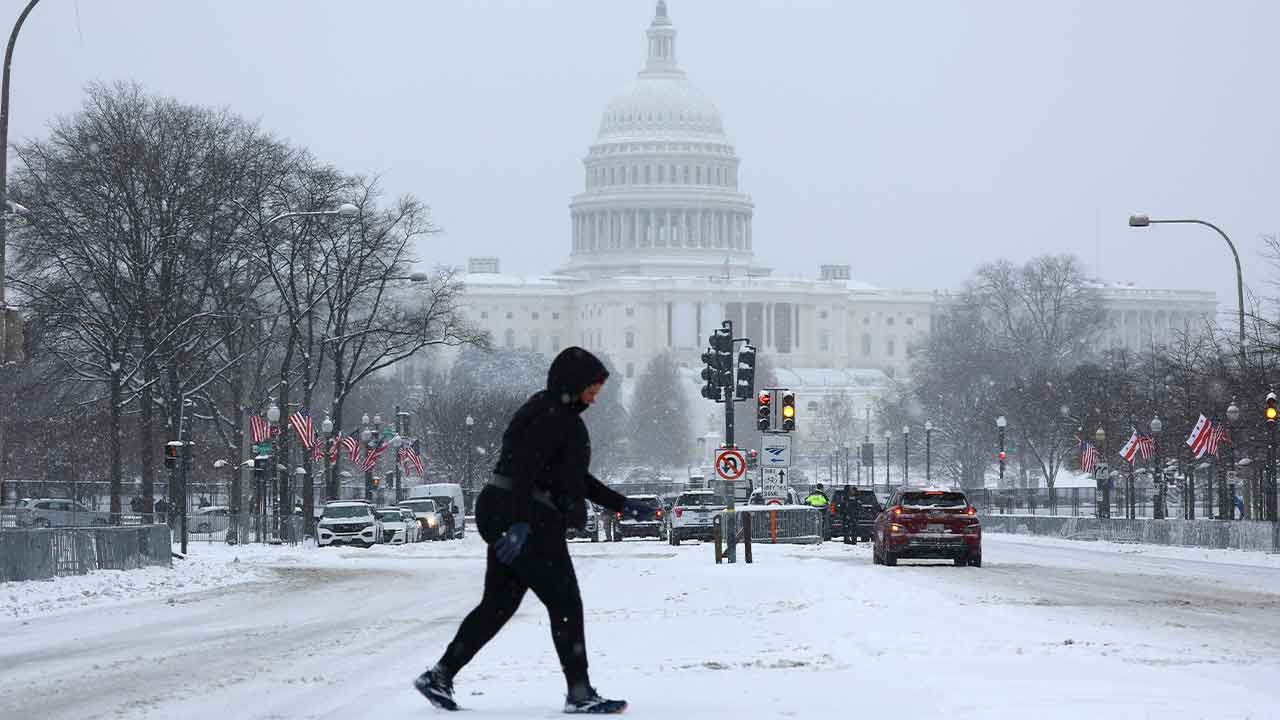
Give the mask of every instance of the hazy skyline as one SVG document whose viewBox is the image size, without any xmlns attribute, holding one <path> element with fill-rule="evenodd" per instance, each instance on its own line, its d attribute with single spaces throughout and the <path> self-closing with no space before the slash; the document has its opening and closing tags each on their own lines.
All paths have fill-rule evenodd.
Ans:
<svg viewBox="0 0 1280 720">
<path fill-rule="evenodd" d="M 1252 290 L 1269 295 L 1259 236 L 1280 231 L 1269 205 L 1267 170 L 1280 160 L 1271 94 L 1280 4 L 1132 2 L 917 4 L 668 0 L 681 67 L 718 108 L 742 162 L 740 186 L 753 200 L 756 259 L 782 275 L 815 276 L 819 263 L 849 263 L 855 278 L 883 287 L 955 288 L 983 261 L 1072 251 L 1104 278 L 1150 287 L 1215 290 L 1221 313 L 1234 311 L 1234 270 L 1219 237 L 1200 227 L 1127 228 L 1128 213 L 1201 218 L 1220 224 L 1237 242 Z M 583 188 L 582 161 L 609 100 L 626 88 L 642 64 L 654 0 L 503 2 L 202 2 L 43 0 L 27 21 L 15 51 L 11 92 L 10 142 L 41 136 L 52 117 L 77 111 L 87 82 L 135 79 L 151 92 L 231 109 L 349 171 L 380 175 L 389 194 L 412 192 L 429 203 L 445 235 L 421 246 L 422 261 L 462 264 L 467 256 L 499 255 L 506 273 L 546 274 L 570 253 L 568 198 Z M 4 2 L 6 30 L 25 3 Z"/>
</svg>

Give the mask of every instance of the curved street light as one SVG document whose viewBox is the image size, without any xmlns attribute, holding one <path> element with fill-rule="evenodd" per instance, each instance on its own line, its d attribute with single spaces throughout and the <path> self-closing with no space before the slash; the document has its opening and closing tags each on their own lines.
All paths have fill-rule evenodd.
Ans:
<svg viewBox="0 0 1280 720">
<path fill-rule="evenodd" d="M 1239 339 L 1242 369 L 1246 368 L 1245 331 L 1245 315 L 1243 289 L 1243 279 L 1240 259 L 1235 245 L 1224 231 L 1212 223 L 1197 219 L 1152 219 L 1144 214 L 1136 214 L 1129 217 L 1129 227 L 1144 228 L 1154 224 L 1197 224 L 1210 228 L 1218 233 L 1228 245 L 1234 260 L 1237 278 L 1238 321 L 1239 325 Z"/>
</svg>

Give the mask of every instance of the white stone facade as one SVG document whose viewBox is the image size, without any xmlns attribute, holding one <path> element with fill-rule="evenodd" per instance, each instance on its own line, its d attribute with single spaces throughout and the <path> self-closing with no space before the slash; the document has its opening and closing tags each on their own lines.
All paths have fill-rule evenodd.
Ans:
<svg viewBox="0 0 1280 720">
<path fill-rule="evenodd" d="M 503 276 L 494 258 L 475 259 L 465 277 L 468 319 L 492 334 L 496 346 L 529 349 L 551 355 L 569 344 L 607 353 L 620 373 L 633 377 L 656 352 L 673 351 L 681 363 L 696 369 L 708 335 L 724 318 L 733 320 L 737 337 L 750 337 L 775 366 L 787 368 L 872 369 L 899 377 L 907 370 L 910 350 L 926 337 L 942 297 L 934 291 L 874 289 L 850 280 L 848 265 L 824 266 L 818 279 L 783 279 L 754 263 L 753 200 L 738 188 L 739 159 L 726 135 L 716 106 L 690 83 L 676 61 L 676 31 L 660 1 L 648 34 L 648 58 L 631 87 L 608 104 L 595 141 L 584 158 L 585 188 L 571 199 L 567 263 L 545 278 Z M 1135 349 L 1170 340 L 1173 331 L 1215 320 L 1214 293 L 1105 287 L 1101 288 L 1111 322 L 1100 346 L 1127 345 Z"/>
</svg>

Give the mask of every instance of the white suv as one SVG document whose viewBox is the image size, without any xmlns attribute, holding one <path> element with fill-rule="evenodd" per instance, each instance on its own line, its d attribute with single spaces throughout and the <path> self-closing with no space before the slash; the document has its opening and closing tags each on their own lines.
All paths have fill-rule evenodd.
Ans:
<svg viewBox="0 0 1280 720">
<path fill-rule="evenodd" d="M 677 497 L 668 516 L 668 538 L 671 545 L 678 545 L 683 540 L 696 538 L 709 541 L 712 535 L 713 521 L 716 514 L 727 507 L 726 500 L 711 490 L 691 490 L 683 493 Z"/>
<path fill-rule="evenodd" d="M 328 502 L 324 507 L 317 531 L 317 544 L 322 547 L 333 544 L 357 544 L 368 547 L 380 541 L 382 534 L 382 526 L 369 503 L 361 501 Z"/>
</svg>

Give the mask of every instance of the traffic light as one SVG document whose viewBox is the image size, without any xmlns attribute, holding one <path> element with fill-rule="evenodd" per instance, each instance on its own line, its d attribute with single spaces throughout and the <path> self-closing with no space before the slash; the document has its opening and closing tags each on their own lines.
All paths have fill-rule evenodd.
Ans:
<svg viewBox="0 0 1280 720">
<path fill-rule="evenodd" d="M 738 400 L 749 400 L 754 391 L 754 378 L 756 362 L 756 349 L 750 345 L 744 345 L 738 355 L 737 364 L 736 396 Z"/>
<path fill-rule="evenodd" d="M 733 342 L 731 332 L 727 329 L 721 329 L 716 331 L 708 338 L 715 355 L 715 368 L 717 372 L 716 385 L 725 388 L 733 388 Z"/>
<path fill-rule="evenodd" d="M 1007 456 L 1006 451 L 1002 450 L 998 453 L 998 458 L 1002 466 L 1006 462 Z"/>
<path fill-rule="evenodd" d="M 759 464 L 759 451 L 755 449 L 748 449 L 746 456 L 746 464 L 748 470 L 753 470 L 758 468 Z"/>
<path fill-rule="evenodd" d="M 1280 409 L 1277 408 L 1277 396 L 1275 392 L 1269 392 L 1266 398 L 1265 417 L 1268 424 L 1274 426 L 1280 413 Z"/>
<path fill-rule="evenodd" d="M 770 391 L 761 391 L 758 396 L 757 421 L 757 426 L 760 431 L 766 432 L 770 429 L 772 418 L 772 395 Z"/>
<path fill-rule="evenodd" d="M 164 456 L 164 465 L 166 469 L 177 469 L 179 453 L 179 445 L 174 442 L 170 442 L 165 445 Z"/>
<path fill-rule="evenodd" d="M 717 363 L 717 355 L 713 349 L 709 348 L 702 355 L 702 360 L 706 365 L 701 372 L 701 376 L 705 383 L 701 391 L 703 398 L 719 401 L 721 397 L 721 390 L 717 382 L 719 374 Z"/>
<path fill-rule="evenodd" d="M 780 412 L 782 418 L 781 425 L 784 432 L 794 431 L 796 426 L 796 411 L 795 404 L 796 400 L 795 393 L 787 390 L 782 397 L 782 406 Z"/>
</svg>

